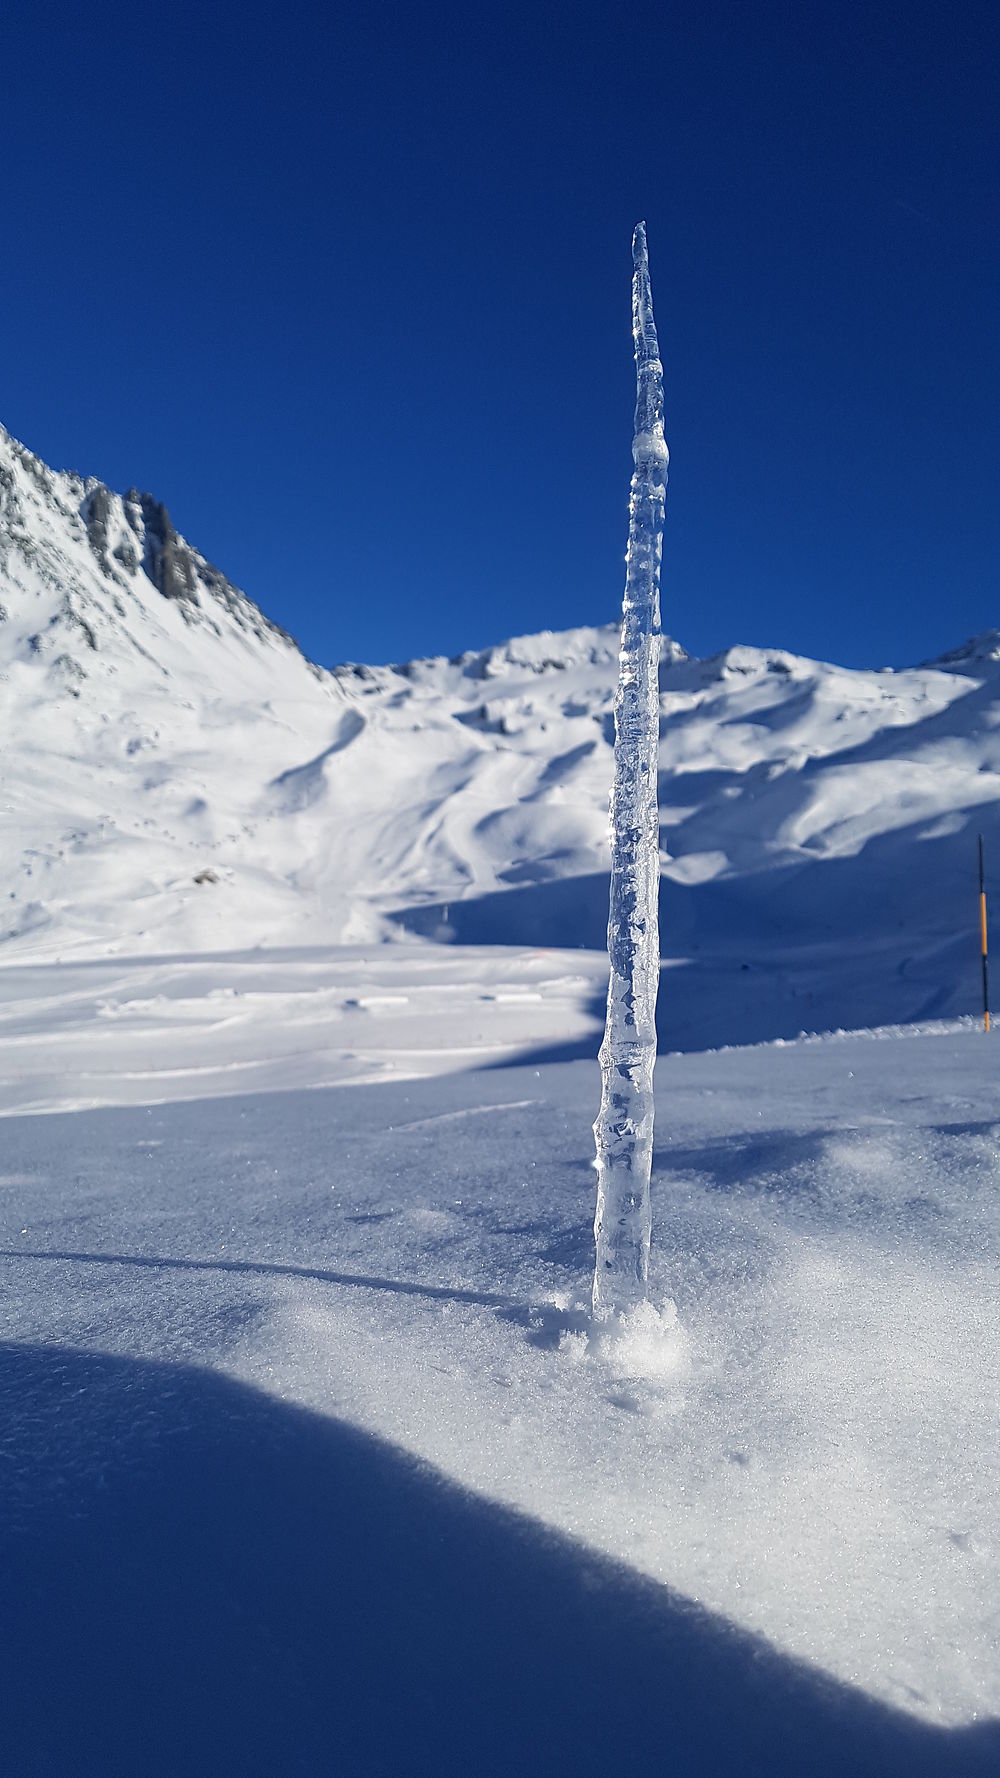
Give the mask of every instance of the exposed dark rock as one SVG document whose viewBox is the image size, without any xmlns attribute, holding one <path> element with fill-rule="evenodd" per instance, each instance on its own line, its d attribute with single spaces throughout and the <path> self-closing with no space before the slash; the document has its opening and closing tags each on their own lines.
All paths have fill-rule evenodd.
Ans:
<svg viewBox="0 0 1000 1778">
<path fill-rule="evenodd" d="M 62 622 L 77 629 L 83 637 L 88 649 L 98 652 L 98 642 L 96 632 L 90 623 L 77 608 L 71 596 L 68 594 L 63 597 L 58 615 Z M 54 626 L 55 620 L 51 620 L 50 629 Z"/>
<path fill-rule="evenodd" d="M 11 534 L 22 519 L 22 515 L 17 493 L 13 471 L 5 465 L 0 465 L 0 518 L 3 522 L 3 532 Z M 7 539 L 0 532 L 0 549 Z"/>
<path fill-rule="evenodd" d="M 144 530 L 144 565 L 151 581 L 164 598 L 198 604 L 193 554 L 180 540 L 171 522 L 166 507 L 148 494 L 142 494 L 140 499 Z"/>
<path fill-rule="evenodd" d="M 142 513 L 142 495 L 133 487 L 123 496 L 123 501 L 126 520 L 136 536 L 141 540 L 143 536 L 144 524 Z"/>
<path fill-rule="evenodd" d="M 122 498 L 122 513 L 129 532 L 122 538 L 117 495 L 92 476 L 85 480 L 71 473 L 56 477 L 44 464 L 0 429 L 12 460 L 0 465 L 0 560 L 17 550 L 28 562 L 38 557 L 37 541 L 20 507 L 18 482 L 22 472 L 28 473 L 77 540 L 86 539 L 90 553 L 106 579 L 131 594 L 137 574 L 145 573 L 160 596 L 172 602 L 188 624 L 205 625 L 221 636 L 234 624 L 244 637 L 266 644 L 279 642 L 297 651 L 297 644 L 287 631 L 272 622 L 219 570 L 193 549 L 175 529 L 165 505 L 133 486 Z M 60 618 L 80 630 L 90 650 L 98 647 L 97 632 L 79 611 L 91 612 L 86 598 L 81 605 L 74 601 L 60 610 Z M 40 576 L 55 588 L 62 583 L 62 563 L 52 569 L 43 561 Z M 118 617 L 125 617 L 127 607 L 111 592 L 111 604 Z M 320 683 L 329 677 L 324 670 L 306 662 Z"/>
<path fill-rule="evenodd" d="M 10 446 L 13 454 L 43 493 L 51 496 L 54 484 L 52 471 L 38 458 L 17 441 L 10 437 Z"/>
<path fill-rule="evenodd" d="M 86 497 L 80 512 L 86 525 L 88 542 L 104 573 L 111 573 L 108 551 L 108 527 L 112 509 L 110 492 L 99 483 Z"/>
</svg>

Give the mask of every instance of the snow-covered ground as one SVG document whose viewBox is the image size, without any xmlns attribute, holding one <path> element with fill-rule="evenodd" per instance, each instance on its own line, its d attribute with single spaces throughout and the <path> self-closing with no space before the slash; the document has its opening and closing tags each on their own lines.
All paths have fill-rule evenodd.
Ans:
<svg viewBox="0 0 1000 1778">
<path fill-rule="evenodd" d="M 660 1057 L 654 1193 L 653 1300 L 677 1305 L 622 1346 L 596 1347 L 588 1328 L 596 1062 L 558 1059 L 596 1046 L 594 956 L 391 946 L 357 952 L 2 970 L 4 1119 L 0 1122 L 7 1540 L 15 1580 L 6 1592 L 14 1773 L 634 1771 L 876 1774 L 995 1772 L 1000 1751 L 1000 1317 L 1000 1158 L 993 1041 L 963 1025 Z"/>
<path fill-rule="evenodd" d="M 135 958 L 0 968 L 0 1113 L 78 1109 L 418 1077 L 508 1061 L 528 1047 L 563 1056 L 596 1052 L 595 1032 L 606 987 L 607 960 L 593 953 L 504 948 L 454 949 L 414 945 Z"/>
<path fill-rule="evenodd" d="M 588 1322 L 607 901 L 607 802 L 617 633 L 608 627 L 523 638 L 451 660 L 322 671 L 175 531 L 153 498 L 50 470 L 0 430 L 0 794 L 5 870 L 0 931 L 0 1674 L 0 1767 L 13 1778 L 473 1778 L 665 1772 L 676 1778 L 936 1778 L 1000 1772 L 1000 1139 L 994 1046 L 979 1030 L 975 831 L 994 860 L 1000 790 L 1000 634 L 922 668 L 861 672 L 742 646 L 701 662 L 666 644 L 660 682 L 661 973 L 652 1307 L 615 1343 Z"/>
</svg>

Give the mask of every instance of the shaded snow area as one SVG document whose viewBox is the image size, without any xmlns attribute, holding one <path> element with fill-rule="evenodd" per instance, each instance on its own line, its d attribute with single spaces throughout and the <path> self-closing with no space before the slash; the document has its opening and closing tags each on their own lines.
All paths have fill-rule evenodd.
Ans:
<svg viewBox="0 0 1000 1778">
<path fill-rule="evenodd" d="M 218 1030 L 221 1059 L 250 1043 L 252 1093 L 206 1070 L 199 1012 L 225 1015 L 236 962 L 178 959 L 90 984 L 111 1015 L 86 1003 L 84 967 L 0 971 L 7 1034 L 15 1020 L 27 1082 L 18 1100 L 14 1040 L 2 1050 L 8 1116 L 0 1122 L 4 1587 L 5 1769 L 13 1774 L 532 1774 L 987 1775 L 1000 1769 L 999 1143 L 994 1042 L 961 1025 L 661 1057 L 657 1070 L 652 1301 L 617 1340 L 596 1341 L 589 1320 L 597 1030 L 568 984 L 574 955 L 386 949 L 242 963 L 241 995 L 267 994 L 272 1074 L 253 1019 Z M 334 1033 L 351 1021 L 373 1033 L 362 1081 L 305 1071 L 313 1090 L 288 1091 L 308 972 Z M 406 1060 L 420 955 L 428 955 L 428 1069 L 410 1073 Z M 142 1060 L 174 1080 L 155 1105 L 136 1100 Z M 468 1047 L 460 1063 L 433 1061 L 451 992 L 450 1043 Z M 46 1034 L 60 1063 L 43 1084 L 28 1079 Z M 559 993 L 558 1013 L 581 1033 L 559 1052 L 548 997 Z M 89 1050 L 101 1087 L 81 1085 Z"/>
</svg>

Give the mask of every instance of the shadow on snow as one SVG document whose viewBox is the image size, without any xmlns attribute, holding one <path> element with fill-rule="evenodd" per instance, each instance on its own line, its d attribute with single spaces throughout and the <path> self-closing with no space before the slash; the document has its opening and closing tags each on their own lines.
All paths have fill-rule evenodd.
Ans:
<svg viewBox="0 0 1000 1778">
<path fill-rule="evenodd" d="M 808 855 L 755 871 L 691 885 L 661 878 L 659 904 L 660 939 L 664 960 L 657 1011 L 659 1050 L 685 1051 L 794 1038 L 801 1033 L 911 1022 L 978 1011 L 979 992 L 973 843 L 966 832 L 928 838 L 926 820 L 876 837 L 851 856 Z M 538 881 L 450 903 L 429 905 L 398 910 L 394 917 L 401 928 L 418 935 L 470 944 L 566 947 L 570 944 L 601 951 L 607 946 L 608 876 L 597 873 L 554 881 Z M 516 1063 L 571 1060 L 595 1056 L 604 1020 L 603 995 L 587 1008 L 595 1021 L 594 1033 L 515 1058 Z"/>
<path fill-rule="evenodd" d="M 886 1778 L 995 1773 L 1000 1752 L 996 1725 L 947 1733 L 922 1725 L 824 1679 L 650 1583 L 515 1514 L 472 1497 L 378 1439 L 200 1370 L 41 1347 L 0 1348 L 0 1405 L 6 1435 L 0 1485 L 3 1567 L 0 1618 L 5 1653 L 4 1769 L 19 1778 L 271 1778 L 533 1775 L 666 1772 L 677 1778 L 740 1772 L 742 1778 Z"/>
</svg>

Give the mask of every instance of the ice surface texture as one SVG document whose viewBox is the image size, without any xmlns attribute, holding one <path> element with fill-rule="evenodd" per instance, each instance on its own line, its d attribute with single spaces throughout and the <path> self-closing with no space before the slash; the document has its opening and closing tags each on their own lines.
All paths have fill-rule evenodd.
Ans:
<svg viewBox="0 0 1000 1778">
<path fill-rule="evenodd" d="M 663 430 L 663 381 L 652 304 L 644 223 L 638 223 L 633 239 L 633 320 L 637 381 L 629 534 L 618 687 L 615 703 L 615 769 L 611 803 L 611 878 L 608 941 L 610 972 L 605 1036 L 600 1052 L 603 1085 L 601 1109 L 594 1127 L 599 1175 L 595 1228 L 596 1258 L 593 1297 L 594 1314 L 602 1317 L 625 1311 L 645 1298 L 650 1244 L 650 1178 L 653 1132 L 652 1078 L 656 1051 L 655 1009 L 659 969 L 657 906 L 659 874 L 657 780 L 659 709 L 658 677 L 660 640 L 659 582 L 668 456 Z"/>
</svg>

